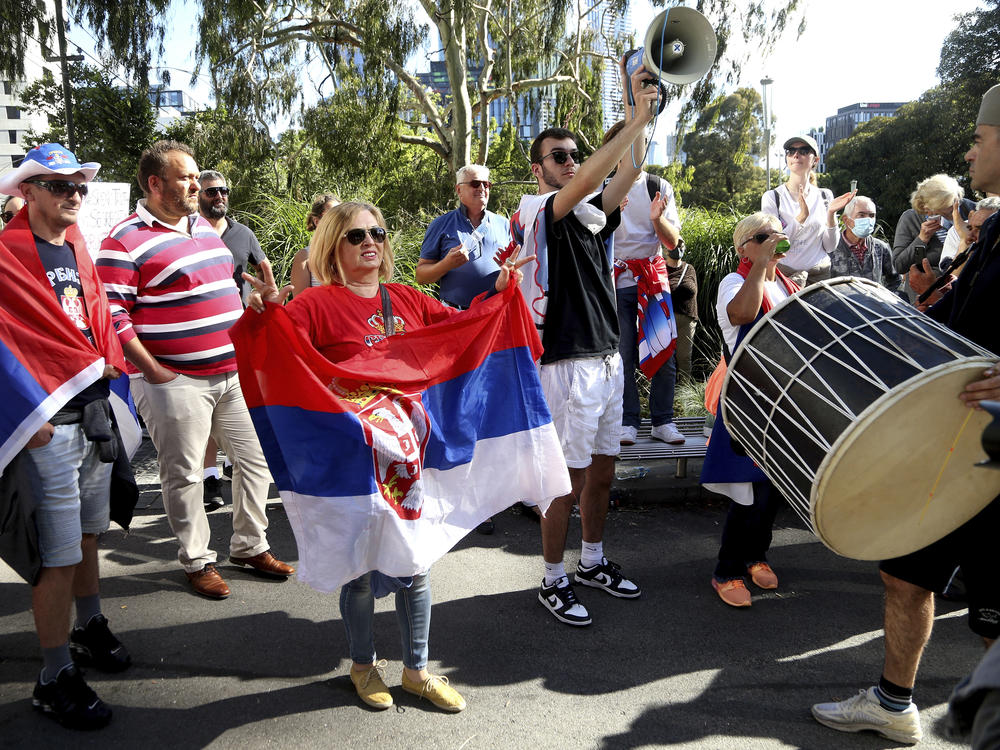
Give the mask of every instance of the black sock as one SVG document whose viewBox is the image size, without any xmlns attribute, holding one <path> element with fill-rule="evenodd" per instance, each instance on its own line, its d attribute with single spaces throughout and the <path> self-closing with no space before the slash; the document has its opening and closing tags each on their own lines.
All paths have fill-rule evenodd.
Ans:
<svg viewBox="0 0 1000 750">
<path fill-rule="evenodd" d="M 898 712 L 903 711 L 912 704 L 912 699 L 913 689 L 900 686 L 886 679 L 883 674 L 880 679 L 876 689 L 876 694 L 882 707 L 888 710 Z"/>
</svg>

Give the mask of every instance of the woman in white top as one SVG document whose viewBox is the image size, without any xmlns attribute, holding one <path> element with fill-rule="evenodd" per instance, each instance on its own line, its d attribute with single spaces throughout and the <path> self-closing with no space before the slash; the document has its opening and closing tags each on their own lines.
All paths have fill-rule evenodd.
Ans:
<svg viewBox="0 0 1000 750">
<path fill-rule="evenodd" d="M 848 193 L 835 198 L 830 190 L 817 187 L 814 169 L 818 161 L 818 146 L 812 137 L 804 135 L 790 137 L 784 144 L 789 177 L 784 184 L 763 194 L 761 202 L 762 212 L 777 216 L 792 248 L 779 265 L 782 272 L 801 286 L 828 278 L 830 274 L 829 252 L 835 249 L 835 245 L 829 246 L 829 238 L 825 230 L 828 210 L 839 211 L 854 194 Z"/>
</svg>

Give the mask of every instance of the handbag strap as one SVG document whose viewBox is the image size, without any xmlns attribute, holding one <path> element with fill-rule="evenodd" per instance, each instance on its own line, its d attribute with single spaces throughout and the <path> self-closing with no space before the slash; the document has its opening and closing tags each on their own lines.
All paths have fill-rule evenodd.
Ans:
<svg viewBox="0 0 1000 750">
<path fill-rule="evenodd" d="M 392 309 L 391 300 L 387 288 L 383 283 L 379 285 L 385 334 L 387 336 L 391 336 L 395 334 L 395 324 Z"/>
</svg>

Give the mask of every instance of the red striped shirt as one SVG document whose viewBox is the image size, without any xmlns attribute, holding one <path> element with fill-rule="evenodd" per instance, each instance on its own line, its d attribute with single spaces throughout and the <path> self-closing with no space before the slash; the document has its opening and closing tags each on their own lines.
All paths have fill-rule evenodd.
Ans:
<svg viewBox="0 0 1000 750">
<path fill-rule="evenodd" d="M 136 213 L 114 227 L 102 243 L 96 265 L 110 302 L 113 323 L 123 345 L 136 337 L 162 365 L 177 372 L 192 375 L 210 375 L 236 371 L 236 361 L 228 330 L 243 312 L 239 291 L 233 279 L 232 255 L 212 226 L 196 213 L 188 218 L 189 233 L 184 233 L 155 219 L 140 200 Z M 138 374 L 136 368 L 129 363 L 129 374 Z"/>
</svg>

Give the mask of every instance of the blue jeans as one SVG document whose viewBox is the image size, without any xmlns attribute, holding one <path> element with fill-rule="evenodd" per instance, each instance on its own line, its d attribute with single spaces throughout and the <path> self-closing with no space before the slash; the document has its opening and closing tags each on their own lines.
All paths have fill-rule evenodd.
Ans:
<svg viewBox="0 0 1000 750">
<path fill-rule="evenodd" d="M 86 440 L 81 424 L 55 425 L 52 439 L 46 445 L 26 451 L 30 460 L 26 462 L 32 483 L 38 490 L 38 504 L 36 512 L 39 546 L 43 567 L 64 567 L 76 565 L 82 561 L 81 534 L 100 534 L 109 528 L 109 495 L 112 464 L 100 462 L 96 444 Z"/>
<path fill-rule="evenodd" d="M 747 506 L 731 501 L 723 529 L 717 564 L 714 575 L 720 580 L 728 580 L 745 576 L 749 565 L 758 562 L 767 562 L 766 554 L 771 544 L 773 524 L 781 501 L 781 495 L 769 481 L 753 482 L 753 505 Z"/>
<path fill-rule="evenodd" d="M 413 584 L 394 593 L 402 647 L 402 659 L 405 667 L 414 670 L 426 668 L 428 657 L 428 644 L 432 601 L 428 573 L 413 576 Z M 340 608 L 347 635 L 351 660 L 359 665 L 375 662 L 374 621 L 374 607 L 375 599 L 370 582 L 371 574 L 367 573 L 342 586 L 340 597 Z"/>
<path fill-rule="evenodd" d="M 616 293 L 620 334 L 619 349 L 624 369 L 623 425 L 638 428 L 640 423 L 640 401 L 634 372 L 638 365 L 638 298 L 636 286 L 616 289 Z M 659 426 L 673 421 L 673 407 L 676 376 L 676 357 L 672 356 L 660 368 L 651 380 L 649 402 L 652 425 Z"/>
</svg>

